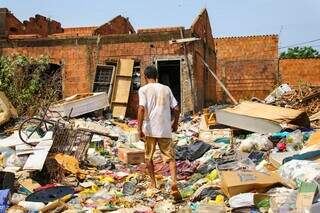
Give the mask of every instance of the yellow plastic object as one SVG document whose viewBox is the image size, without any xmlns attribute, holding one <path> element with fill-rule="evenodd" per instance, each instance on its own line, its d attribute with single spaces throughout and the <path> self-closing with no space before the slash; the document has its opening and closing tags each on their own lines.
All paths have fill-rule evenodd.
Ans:
<svg viewBox="0 0 320 213">
<path fill-rule="evenodd" d="M 90 187 L 92 188 L 85 189 L 78 194 L 83 195 L 93 194 L 97 192 L 100 188 L 96 185 L 95 184 Z"/>
<path fill-rule="evenodd" d="M 221 195 L 217 195 L 215 200 L 210 200 L 209 199 L 208 204 L 213 205 L 223 205 L 224 203 L 224 196 Z"/>
<path fill-rule="evenodd" d="M 113 177 L 107 176 L 99 176 L 99 182 L 104 183 L 114 183 L 115 181 Z"/>
<path fill-rule="evenodd" d="M 211 171 L 210 174 L 207 175 L 206 178 L 208 181 L 213 181 L 218 178 L 218 173 L 216 169 L 215 169 Z"/>
</svg>

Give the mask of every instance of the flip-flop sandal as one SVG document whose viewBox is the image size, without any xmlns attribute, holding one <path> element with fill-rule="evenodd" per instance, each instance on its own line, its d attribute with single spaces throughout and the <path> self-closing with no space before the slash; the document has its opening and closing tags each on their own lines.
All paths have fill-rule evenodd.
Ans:
<svg viewBox="0 0 320 213">
<path fill-rule="evenodd" d="M 171 190 L 171 194 L 174 198 L 174 201 L 177 203 L 182 201 L 183 200 L 177 186 L 172 186 L 171 188 L 172 192 Z"/>
<path fill-rule="evenodd" d="M 171 194 L 173 196 L 174 200 L 175 203 L 179 203 L 183 201 L 183 200 L 179 191 L 172 191 Z"/>
</svg>

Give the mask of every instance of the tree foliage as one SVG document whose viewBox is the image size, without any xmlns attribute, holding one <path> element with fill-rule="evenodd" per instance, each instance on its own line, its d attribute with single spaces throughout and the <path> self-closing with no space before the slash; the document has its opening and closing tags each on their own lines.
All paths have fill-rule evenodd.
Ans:
<svg viewBox="0 0 320 213">
<path fill-rule="evenodd" d="M 12 103 L 17 109 L 19 114 L 23 114 L 35 112 L 40 105 L 41 101 L 48 95 L 49 91 L 50 84 L 48 84 L 48 78 L 44 76 L 49 68 L 49 57 L 45 56 L 41 56 L 38 58 L 29 58 L 25 56 L 19 55 L 13 55 L 9 56 L 0 56 L 0 91 L 3 91 Z"/>
<path fill-rule="evenodd" d="M 283 52 L 280 54 L 280 58 L 288 58 L 286 59 L 295 58 L 313 58 L 320 57 L 320 55 L 318 51 L 310 46 L 308 47 L 301 47 L 287 48 L 289 49 L 285 52 Z"/>
</svg>

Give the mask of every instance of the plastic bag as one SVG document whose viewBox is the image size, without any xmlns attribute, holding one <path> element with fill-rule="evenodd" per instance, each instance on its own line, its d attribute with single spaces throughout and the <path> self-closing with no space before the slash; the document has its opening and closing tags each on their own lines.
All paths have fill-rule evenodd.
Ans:
<svg viewBox="0 0 320 213">
<path fill-rule="evenodd" d="M 19 158 L 16 154 L 12 154 L 5 160 L 5 164 L 3 164 L 7 167 L 22 167 L 23 165 Z"/>
<path fill-rule="evenodd" d="M 97 153 L 92 153 L 94 154 L 90 154 L 87 156 L 87 160 L 88 162 L 91 166 L 100 167 L 101 167 L 107 164 L 107 160 L 105 159 L 106 158 Z"/>
<path fill-rule="evenodd" d="M 112 196 L 108 191 L 108 190 L 103 188 L 103 189 L 100 190 L 93 194 L 90 198 L 90 199 L 94 201 L 102 199 L 100 200 L 111 200 L 113 198 L 113 194 Z"/>
<path fill-rule="evenodd" d="M 263 151 L 267 151 L 273 148 L 273 143 L 268 139 L 268 135 L 258 134 L 259 133 L 254 133 L 252 134 L 241 142 L 240 147 L 239 147 L 241 151 L 246 152 L 250 152 L 256 150 Z"/>
<path fill-rule="evenodd" d="M 279 172 L 279 173 L 282 177 L 286 179 L 295 181 L 299 187 L 301 183 L 301 181 L 313 181 L 313 180 L 319 183 L 320 183 L 320 166 L 318 163 L 310 161 L 304 160 L 291 160 L 280 167 Z"/>
<path fill-rule="evenodd" d="M 278 213 L 291 212 L 295 210 L 296 210 L 296 201 L 298 192 L 296 190 L 290 189 L 284 187 L 280 187 L 278 188 L 274 188 L 268 191 L 267 194 L 269 194 L 271 196 L 270 203 L 270 209 L 273 211 L 271 212 Z"/>
<path fill-rule="evenodd" d="M 299 130 L 295 130 L 295 131 L 289 134 L 286 139 L 287 144 L 286 147 L 287 151 L 294 151 L 302 149 L 303 145 L 303 135 L 301 131 Z"/>
</svg>

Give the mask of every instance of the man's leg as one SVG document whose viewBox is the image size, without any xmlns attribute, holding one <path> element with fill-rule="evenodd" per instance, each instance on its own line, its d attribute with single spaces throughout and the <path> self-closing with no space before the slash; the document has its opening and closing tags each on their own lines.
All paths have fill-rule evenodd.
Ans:
<svg viewBox="0 0 320 213">
<path fill-rule="evenodd" d="M 169 164 L 170 173 L 172 178 L 172 185 L 171 189 L 172 191 L 171 193 L 174 198 L 177 202 L 182 200 L 181 195 L 178 189 L 177 184 L 177 174 L 175 157 L 175 153 L 174 149 L 172 145 L 172 141 L 171 139 L 161 138 L 162 139 L 158 139 L 158 141 L 159 147 L 162 153 L 165 158 L 166 162 L 170 163 Z"/>
<path fill-rule="evenodd" d="M 156 184 L 154 170 L 153 157 L 154 151 L 155 153 L 156 142 L 155 138 L 150 137 L 146 137 L 145 146 L 145 161 L 148 171 L 148 173 L 151 179 L 151 183 L 152 187 L 156 188 Z"/>
<path fill-rule="evenodd" d="M 160 138 L 162 139 L 158 139 L 158 143 L 160 150 L 162 153 L 167 163 L 169 163 L 169 167 L 172 180 L 172 185 L 176 187 L 177 183 L 177 174 L 176 167 L 175 154 L 174 149 L 172 145 L 172 140 L 170 139 L 164 138 Z"/>
<path fill-rule="evenodd" d="M 172 188 L 176 189 L 177 191 L 177 177 L 176 166 L 176 162 L 174 159 L 169 161 L 169 166 L 170 172 L 172 179 Z"/>
</svg>

